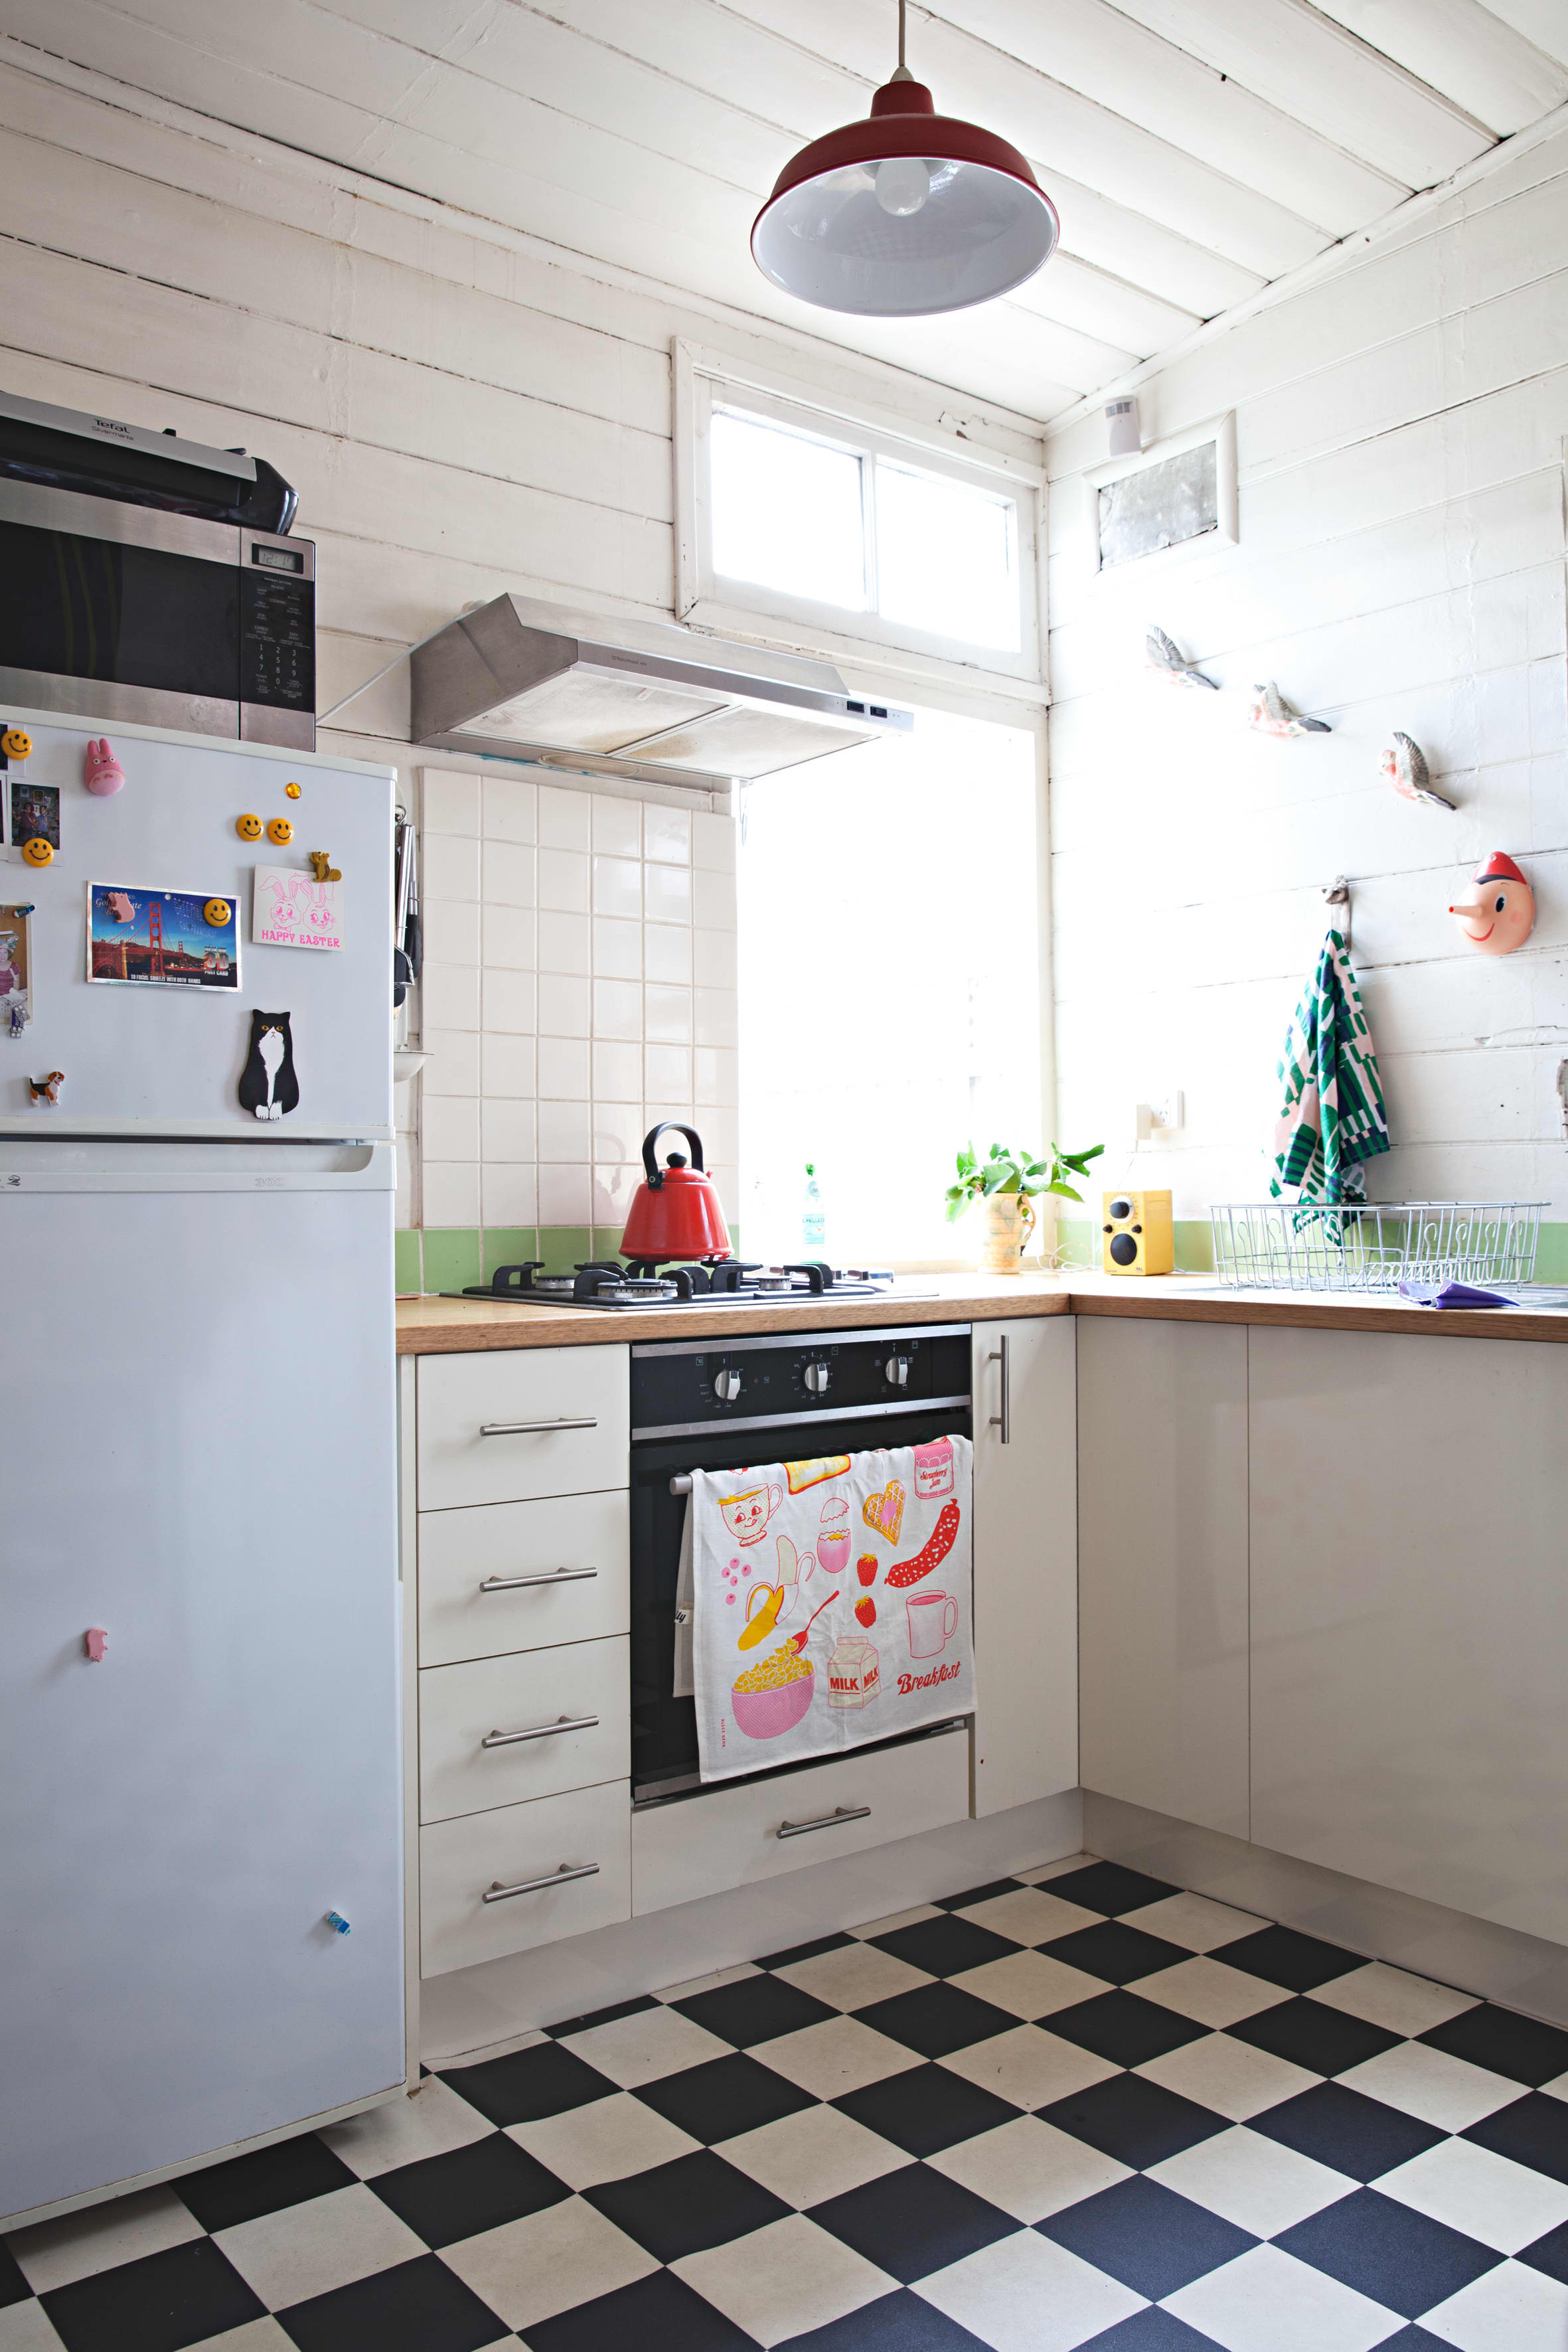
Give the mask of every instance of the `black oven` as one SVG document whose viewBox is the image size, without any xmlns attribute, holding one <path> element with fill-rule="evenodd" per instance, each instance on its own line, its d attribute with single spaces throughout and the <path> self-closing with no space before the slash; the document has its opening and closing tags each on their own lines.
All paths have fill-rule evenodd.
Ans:
<svg viewBox="0 0 1568 2352">
<path fill-rule="evenodd" d="M 972 1435 L 970 1328 L 965 1325 L 637 1344 L 631 1349 L 631 1780 L 634 1804 L 689 1793 L 700 1787 L 695 1703 L 674 1696 L 677 1585 L 687 1502 L 682 1482 L 693 1469 L 722 1470 L 811 1455 L 916 1444 L 943 1434 Z"/>
</svg>

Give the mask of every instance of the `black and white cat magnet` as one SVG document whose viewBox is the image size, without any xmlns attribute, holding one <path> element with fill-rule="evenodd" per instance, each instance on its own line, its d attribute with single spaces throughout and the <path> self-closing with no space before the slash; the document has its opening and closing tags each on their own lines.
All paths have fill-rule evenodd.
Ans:
<svg viewBox="0 0 1568 2352">
<path fill-rule="evenodd" d="M 300 1099 L 300 1088 L 294 1066 L 289 1013 L 252 1011 L 248 1055 L 238 1083 L 239 1103 L 261 1120 L 276 1120 L 296 1109 Z"/>
</svg>

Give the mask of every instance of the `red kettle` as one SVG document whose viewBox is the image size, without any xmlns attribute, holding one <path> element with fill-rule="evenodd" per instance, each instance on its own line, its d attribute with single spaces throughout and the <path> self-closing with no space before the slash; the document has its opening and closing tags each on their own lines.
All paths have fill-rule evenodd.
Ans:
<svg viewBox="0 0 1568 2352">
<path fill-rule="evenodd" d="M 701 1139 L 693 1128 L 665 1120 L 648 1133 L 641 1150 L 647 1180 L 634 1197 L 620 1246 L 623 1256 L 637 1262 L 689 1261 L 730 1255 L 731 1244 L 725 1220 L 712 1181 L 705 1171 Z M 663 1170 L 656 1163 L 655 1146 L 660 1135 L 671 1127 L 686 1138 L 691 1148 L 691 1166 L 680 1152 L 668 1152 Z"/>
</svg>

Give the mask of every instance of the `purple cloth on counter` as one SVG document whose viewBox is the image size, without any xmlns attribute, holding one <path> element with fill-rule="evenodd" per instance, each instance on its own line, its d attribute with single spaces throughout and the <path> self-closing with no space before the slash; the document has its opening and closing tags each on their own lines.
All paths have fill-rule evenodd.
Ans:
<svg viewBox="0 0 1568 2352">
<path fill-rule="evenodd" d="M 1439 1308 L 1490 1308 L 1510 1307 L 1517 1302 L 1501 1295 L 1457 1282 L 1439 1285 L 1403 1279 L 1399 1286 L 1401 1295 L 1415 1303 Z"/>
</svg>

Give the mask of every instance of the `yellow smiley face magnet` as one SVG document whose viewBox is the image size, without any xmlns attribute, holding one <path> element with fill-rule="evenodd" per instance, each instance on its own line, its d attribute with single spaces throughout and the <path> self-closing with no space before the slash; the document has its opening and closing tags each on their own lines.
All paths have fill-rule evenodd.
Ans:
<svg viewBox="0 0 1568 2352">
<path fill-rule="evenodd" d="M 262 822 L 258 814 L 248 813 L 240 815 L 236 822 L 237 834 L 244 840 L 253 842 L 260 839 L 263 832 Z"/>
<path fill-rule="evenodd" d="M 45 867 L 53 861 L 55 852 L 50 843 L 43 837 L 34 837 L 25 844 L 22 853 L 24 860 L 34 867 Z"/>
<path fill-rule="evenodd" d="M 30 735 L 24 728 L 7 727 L 0 737 L 0 748 L 8 759 L 26 761 L 30 755 L 32 745 Z"/>
<path fill-rule="evenodd" d="M 293 829 L 291 822 L 284 818 L 275 818 L 268 822 L 266 830 L 270 841 L 279 846 L 288 845 L 292 840 Z"/>
<path fill-rule="evenodd" d="M 226 926 L 230 918 L 230 903 L 222 898 L 212 898 L 205 902 L 203 909 L 205 921 L 211 927 L 220 929 Z"/>
</svg>

